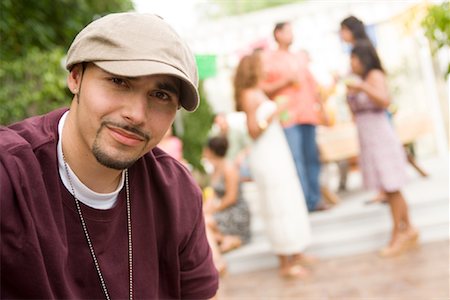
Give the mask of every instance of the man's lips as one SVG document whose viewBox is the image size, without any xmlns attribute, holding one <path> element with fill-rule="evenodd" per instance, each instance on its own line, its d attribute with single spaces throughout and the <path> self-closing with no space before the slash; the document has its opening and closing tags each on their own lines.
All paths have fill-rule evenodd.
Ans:
<svg viewBox="0 0 450 300">
<path fill-rule="evenodd" d="M 128 146 L 135 146 L 141 143 L 146 140 L 145 137 L 142 136 L 136 133 L 131 132 L 120 128 L 107 126 L 113 138 L 117 141 Z"/>
</svg>

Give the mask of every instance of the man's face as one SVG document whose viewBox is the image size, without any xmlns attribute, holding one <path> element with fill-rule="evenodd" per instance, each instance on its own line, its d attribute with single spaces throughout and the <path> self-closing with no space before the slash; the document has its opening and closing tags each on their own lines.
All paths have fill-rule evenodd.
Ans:
<svg viewBox="0 0 450 300">
<path fill-rule="evenodd" d="M 78 96 L 70 109 L 74 112 L 74 125 L 76 129 L 75 144 L 87 153 L 91 152 L 100 163 L 107 167 L 120 170 L 128 168 L 138 159 L 158 144 L 172 123 L 179 105 L 180 81 L 174 77 L 166 75 L 157 75 L 137 77 L 125 77 L 111 74 L 92 64 L 88 64 L 82 76 L 81 66 L 76 67 L 69 76 L 69 82 L 78 86 Z"/>
<path fill-rule="evenodd" d="M 293 33 L 291 24 L 287 23 L 277 32 L 276 38 L 279 44 L 286 45 L 291 45 L 293 41 Z"/>
</svg>

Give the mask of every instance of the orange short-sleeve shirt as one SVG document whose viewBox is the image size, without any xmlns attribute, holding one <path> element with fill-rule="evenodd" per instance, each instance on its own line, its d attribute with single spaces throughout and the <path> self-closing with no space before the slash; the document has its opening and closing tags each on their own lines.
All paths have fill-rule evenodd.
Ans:
<svg viewBox="0 0 450 300">
<path fill-rule="evenodd" d="M 287 113 L 282 116 L 281 121 L 284 127 L 287 127 L 298 124 L 311 124 L 316 125 L 320 123 L 320 109 L 317 83 L 309 70 L 307 64 L 307 60 L 303 55 L 281 50 L 276 50 L 265 53 L 264 60 L 266 76 L 265 81 L 272 82 L 284 77 L 288 76 L 294 72 L 298 74 L 298 82 L 285 87 L 279 90 L 271 99 L 274 100 L 288 101 L 287 106 Z"/>
</svg>

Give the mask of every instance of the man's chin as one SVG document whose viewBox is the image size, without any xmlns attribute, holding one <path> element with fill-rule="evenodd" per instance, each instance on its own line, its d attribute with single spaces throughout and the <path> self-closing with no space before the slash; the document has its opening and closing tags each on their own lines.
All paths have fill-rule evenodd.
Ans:
<svg viewBox="0 0 450 300">
<path fill-rule="evenodd" d="M 116 156 L 110 155 L 102 151 L 98 148 L 94 146 L 93 151 L 92 151 L 94 156 L 99 163 L 105 167 L 117 170 L 124 170 L 129 168 L 130 167 L 136 162 L 137 158 L 119 158 Z"/>
<path fill-rule="evenodd" d="M 97 161 L 104 166 L 108 168 L 109 168 L 122 171 L 123 170 L 127 169 L 133 165 L 136 161 L 137 160 L 127 161 L 122 161 L 110 159 L 100 158 L 96 157 Z"/>
</svg>

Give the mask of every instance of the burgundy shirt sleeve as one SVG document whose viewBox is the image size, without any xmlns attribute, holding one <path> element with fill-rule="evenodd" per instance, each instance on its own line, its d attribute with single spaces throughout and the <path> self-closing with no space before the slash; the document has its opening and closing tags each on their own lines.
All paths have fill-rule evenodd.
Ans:
<svg viewBox="0 0 450 300">
<path fill-rule="evenodd" d="M 185 248 L 181 250 L 180 256 L 181 266 L 181 288 L 182 292 L 181 299 L 207 299 L 211 298 L 216 294 L 218 287 L 218 273 L 213 264 L 211 264 L 212 260 L 212 253 L 206 238 L 204 218 L 202 213 L 200 213 L 196 221 L 194 229 Z"/>
</svg>

